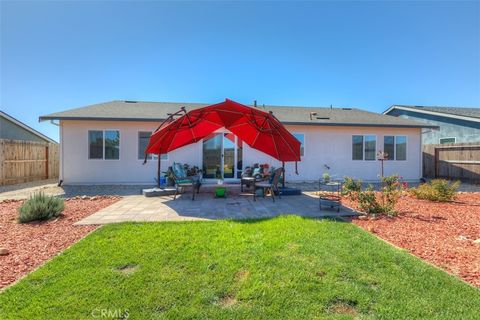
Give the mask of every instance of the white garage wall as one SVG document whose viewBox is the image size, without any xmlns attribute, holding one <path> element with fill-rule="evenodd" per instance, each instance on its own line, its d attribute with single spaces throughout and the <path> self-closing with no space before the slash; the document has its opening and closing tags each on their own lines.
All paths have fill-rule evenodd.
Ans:
<svg viewBox="0 0 480 320">
<path fill-rule="evenodd" d="M 96 121 L 61 121 L 61 178 L 65 184 L 153 184 L 156 176 L 157 160 L 149 160 L 146 165 L 142 165 L 143 160 L 137 159 L 138 141 L 138 131 L 154 131 L 159 124 L 155 122 L 118 122 Z M 324 165 L 328 165 L 330 174 L 339 178 L 350 176 L 368 181 L 378 180 L 378 175 L 381 169 L 379 161 L 352 161 L 352 134 L 373 134 L 377 136 L 377 151 L 383 149 L 383 135 L 407 135 L 407 161 L 385 161 L 385 174 L 398 173 L 407 180 L 418 180 L 421 176 L 421 129 L 341 127 L 295 126 L 286 126 L 291 131 L 305 134 L 305 155 L 298 164 L 298 176 L 294 171 L 294 163 L 286 163 L 286 181 L 309 181 L 318 179 L 326 170 Z M 120 160 L 88 160 L 88 130 L 111 130 L 120 130 Z M 168 160 L 162 160 L 162 172 L 175 161 L 202 167 L 202 142 L 195 144 L 189 145 L 169 153 Z M 281 165 L 278 161 L 263 153 L 244 145 L 244 166 L 251 165 L 255 163 L 268 163 L 277 167 Z"/>
</svg>

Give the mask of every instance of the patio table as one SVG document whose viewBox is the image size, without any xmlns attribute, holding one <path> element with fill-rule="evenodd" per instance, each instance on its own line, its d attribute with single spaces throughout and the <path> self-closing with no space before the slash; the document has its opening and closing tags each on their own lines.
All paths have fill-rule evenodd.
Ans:
<svg viewBox="0 0 480 320">
<path fill-rule="evenodd" d="M 329 207 L 332 209 L 336 209 L 339 213 L 341 205 L 341 195 L 342 183 L 339 181 L 332 181 L 326 182 L 321 179 L 319 181 L 319 207 L 321 211 L 323 205 L 325 207 Z"/>
</svg>

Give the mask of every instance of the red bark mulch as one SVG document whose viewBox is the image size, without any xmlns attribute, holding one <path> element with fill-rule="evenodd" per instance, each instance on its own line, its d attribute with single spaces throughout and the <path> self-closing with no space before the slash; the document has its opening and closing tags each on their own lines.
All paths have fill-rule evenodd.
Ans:
<svg viewBox="0 0 480 320">
<path fill-rule="evenodd" d="M 73 226 L 74 223 L 119 200 L 119 197 L 95 197 L 84 199 L 79 198 L 65 199 L 65 209 L 58 219 L 41 222 L 32 222 L 23 224 L 17 223 L 18 209 L 24 201 L 8 201 L 0 202 L 0 247 L 6 248 L 10 253 L 0 257 L 0 289 L 16 281 L 85 236 L 98 226 Z"/>
<path fill-rule="evenodd" d="M 480 192 L 473 193 L 459 193 L 455 201 L 448 203 L 440 203 L 417 199 L 409 195 L 402 195 L 395 209 L 400 214 L 395 218 L 383 217 L 376 219 L 353 219 L 355 224 L 400 247 L 407 249 L 413 254 L 459 277 L 475 286 L 480 287 L 480 240 L 473 242 L 480 238 Z M 356 209 L 358 204 L 344 197 L 343 201 L 346 206 Z"/>
</svg>

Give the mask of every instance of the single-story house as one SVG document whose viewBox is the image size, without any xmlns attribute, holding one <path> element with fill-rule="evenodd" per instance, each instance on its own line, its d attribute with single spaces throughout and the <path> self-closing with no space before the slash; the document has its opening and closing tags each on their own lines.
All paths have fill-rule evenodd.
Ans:
<svg viewBox="0 0 480 320">
<path fill-rule="evenodd" d="M 433 128 L 434 126 L 407 119 L 369 112 L 353 108 L 329 108 L 270 106 L 261 106 L 266 110 L 272 112 L 301 143 L 301 160 L 298 164 L 298 175 L 295 174 L 294 163 L 286 163 L 286 181 L 311 181 L 319 179 L 326 171 L 333 177 L 349 176 L 369 181 L 377 181 L 382 168 L 376 156 L 377 152 L 382 150 L 390 155 L 390 161 L 385 162 L 385 174 L 399 173 L 406 180 L 417 181 L 422 177 L 421 133 L 424 128 Z M 144 151 L 151 134 L 167 116 L 184 107 L 188 110 L 203 107 L 208 104 L 128 101 L 112 101 L 41 116 L 40 120 L 58 120 L 60 131 L 60 154 L 61 160 L 60 179 L 65 184 L 154 184 L 158 159 L 154 156 L 144 165 Z M 216 166 L 220 167 L 225 180 L 237 180 L 244 168 L 255 163 L 267 163 L 278 168 L 282 164 L 260 151 L 253 149 L 225 130 L 220 130 L 200 142 L 183 147 L 161 156 L 161 168 L 168 168 L 174 161 L 205 168 Z M 205 172 L 204 179 L 216 178 Z"/>
<path fill-rule="evenodd" d="M 439 130 L 431 130 L 425 131 L 422 135 L 422 142 L 424 145 L 429 144 L 440 144 L 463 143 L 480 142 L 480 108 L 448 107 L 394 105 L 386 110 L 384 114 L 398 117 L 408 119 L 419 121 L 429 125 L 439 126 Z"/>
</svg>

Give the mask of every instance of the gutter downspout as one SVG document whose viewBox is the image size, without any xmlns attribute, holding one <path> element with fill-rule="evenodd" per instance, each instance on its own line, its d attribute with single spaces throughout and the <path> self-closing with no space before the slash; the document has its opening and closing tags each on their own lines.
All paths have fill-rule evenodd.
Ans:
<svg viewBox="0 0 480 320">
<path fill-rule="evenodd" d="M 64 130 L 63 122 L 61 121 L 59 122 L 60 134 L 60 138 L 59 136 L 60 144 L 60 161 L 59 165 L 60 165 L 59 175 L 59 179 L 58 186 L 61 186 L 63 182 L 64 178 L 64 156 L 63 137 L 63 128 Z"/>
</svg>

